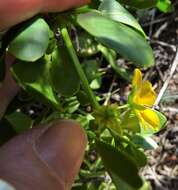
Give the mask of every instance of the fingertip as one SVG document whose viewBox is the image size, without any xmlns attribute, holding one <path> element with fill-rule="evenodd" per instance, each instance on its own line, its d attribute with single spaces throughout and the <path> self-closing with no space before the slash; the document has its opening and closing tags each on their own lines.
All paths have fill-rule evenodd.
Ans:
<svg viewBox="0 0 178 190">
<path fill-rule="evenodd" d="M 83 129 L 81 128 L 79 124 L 71 120 L 61 120 L 63 121 L 58 121 L 53 123 L 42 135 L 38 140 L 36 144 L 36 148 L 40 158 L 47 163 L 52 170 L 56 172 L 56 174 L 63 182 L 67 188 L 71 186 L 73 182 L 75 177 L 79 171 L 84 155 L 85 149 L 87 142 L 87 138 L 85 134 Z"/>
<path fill-rule="evenodd" d="M 86 4 L 90 2 L 92 0 L 65 0 L 65 2 L 57 0 L 50 1 L 48 0 L 44 0 L 42 1 L 42 5 L 41 8 L 42 6 L 41 12 L 56 12 L 63 11 L 67 9 L 72 8 Z"/>
</svg>

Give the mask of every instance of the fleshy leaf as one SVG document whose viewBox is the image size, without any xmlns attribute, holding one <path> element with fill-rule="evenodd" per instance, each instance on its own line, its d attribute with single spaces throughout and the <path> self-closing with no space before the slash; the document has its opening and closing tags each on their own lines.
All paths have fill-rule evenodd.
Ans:
<svg viewBox="0 0 178 190">
<path fill-rule="evenodd" d="M 133 144 L 134 143 L 141 148 L 143 148 L 145 150 L 150 150 L 155 149 L 159 146 L 157 144 L 151 137 L 147 136 L 142 136 L 138 134 L 137 134 L 133 136 L 131 140 L 132 140 Z"/>
<path fill-rule="evenodd" d="M 51 73 L 52 84 L 55 90 L 62 95 L 67 97 L 72 96 L 79 90 L 80 86 L 80 82 L 77 71 L 76 70 L 72 63 L 72 60 L 71 60 L 65 47 L 59 47 L 53 52 L 52 57 L 52 61 L 51 70 L 50 75 Z"/>
<path fill-rule="evenodd" d="M 97 150 L 101 156 L 105 167 L 106 169 L 109 173 L 114 183 L 118 189 L 136 190 L 140 188 L 142 185 L 142 181 L 138 174 L 138 170 L 137 167 L 133 161 L 124 153 L 118 150 L 110 145 L 100 141 L 97 141 L 96 146 L 97 146 Z"/>
<path fill-rule="evenodd" d="M 44 103 L 49 103 L 56 108 L 59 109 L 59 102 L 52 88 L 51 82 L 49 74 L 49 65 L 43 60 L 41 60 L 37 62 L 18 62 L 17 64 L 13 65 L 12 72 L 14 76 L 17 81 L 23 88 L 29 92 L 38 99 L 40 98 L 40 101 L 44 100 L 46 102 Z"/>
<path fill-rule="evenodd" d="M 173 7 L 170 0 L 158 0 L 157 7 L 159 10 L 165 13 L 169 12 L 173 10 Z"/>
<path fill-rule="evenodd" d="M 17 133 L 21 133 L 32 127 L 33 121 L 31 118 L 24 114 L 20 112 L 15 112 L 13 113 L 12 113 L 8 115 L 5 116 L 6 120 L 10 123 Z"/>
<path fill-rule="evenodd" d="M 47 23 L 43 19 L 39 18 L 34 18 L 36 19 L 33 19 L 24 24 L 16 36 L 11 42 L 8 49 L 10 53 L 14 55 L 17 58 L 21 60 L 26 61 L 33 62 L 42 57 L 45 53 L 47 49 L 49 41 L 49 27 Z"/>
<path fill-rule="evenodd" d="M 130 143 L 126 148 L 125 150 L 127 154 L 131 157 L 139 169 L 140 168 L 145 166 L 147 162 L 147 158 L 143 151 L 140 150 L 134 146 Z"/>
<path fill-rule="evenodd" d="M 99 71 L 99 63 L 95 60 L 86 60 L 88 61 L 84 61 L 82 65 L 87 78 L 90 84 L 90 87 L 94 90 L 95 90 L 101 87 L 101 81 L 102 83 L 101 74 Z"/>
<path fill-rule="evenodd" d="M 137 32 L 131 28 L 121 23 L 111 20 L 111 19 L 104 16 L 101 13 L 92 11 L 87 13 L 81 14 L 77 17 L 77 21 L 82 28 L 83 28 L 92 35 L 96 37 L 98 41 L 107 46 L 113 49 L 126 58 L 132 61 L 138 66 L 145 67 L 145 68 L 153 65 L 154 63 L 153 53 L 151 48 L 145 39 Z"/>
<path fill-rule="evenodd" d="M 136 19 L 118 2 L 115 0 L 104 0 L 101 4 L 99 8 L 99 11 L 105 16 L 111 18 L 111 19 L 122 23 L 130 26 L 134 28 L 140 32 L 144 37 L 145 35 L 145 34 L 143 30 Z"/>
<path fill-rule="evenodd" d="M 161 112 L 154 110 L 154 112 L 158 115 L 160 122 L 159 128 L 161 129 L 165 127 L 167 120 L 167 119 Z"/>
</svg>

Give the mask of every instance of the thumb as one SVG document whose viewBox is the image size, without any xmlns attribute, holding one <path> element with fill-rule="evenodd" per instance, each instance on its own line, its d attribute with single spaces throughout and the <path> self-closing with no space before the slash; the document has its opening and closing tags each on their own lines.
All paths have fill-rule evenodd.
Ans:
<svg viewBox="0 0 178 190">
<path fill-rule="evenodd" d="M 23 134 L 16 137 L 0 148 L 0 177 L 8 182 L 13 185 L 16 189 L 21 190 L 58 190 L 67 190 L 71 188 L 74 179 L 78 172 L 83 159 L 86 143 L 87 142 L 86 137 L 83 131 L 77 123 L 70 121 L 62 120 L 64 121 L 55 122 L 49 126 L 43 126 L 35 128 Z"/>
<path fill-rule="evenodd" d="M 18 92 L 20 88 L 19 87 L 13 79 L 11 75 L 10 68 L 10 67 L 13 63 L 15 59 L 15 58 L 9 55 L 7 55 L 6 58 L 6 75 L 4 80 L 2 84 L 0 84 L 0 119 L 2 118 L 9 104 L 16 95 Z"/>
</svg>

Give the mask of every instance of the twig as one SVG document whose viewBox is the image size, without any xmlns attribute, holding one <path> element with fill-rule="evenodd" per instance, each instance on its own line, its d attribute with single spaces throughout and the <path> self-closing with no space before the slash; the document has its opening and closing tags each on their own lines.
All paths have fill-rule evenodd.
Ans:
<svg viewBox="0 0 178 190">
<path fill-rule="evenodd" d="M 155 65 L 157 71 L 160 77 L 162 83 L 163 81 L 164 83 L 164 78 L 163 74 L 159 68 L 158 65 Z"/>
<path fill-rule="evenodd" d="M 154 43 L 162 46 L 171 48 L 172 50 L 172 51 L 176 52 L 176 45 L 173 45 L 162 41 L 150 39 L 151 43 Z"/>
<path fill-rule="evenodd" d="M 151 21 L 149 27 L 149 37 L 153 36 L 152 35 L 153 29 L 153 24 L 152 23 L 155 18 L 156 10 L 154 9 L 151 16 Z"/>
<path fill-rule="evenodd" d="M 167 22 L 166 22 L 162 25 L 161 26 L 156 32 L 153 36 L 155 38 L 159 38 L 160 34 L 167 28 L 169 23 Z"/>
<path fill-rule="evenodd" d="M 116 77 L 115 75 L 112 81 L 111 85 L 109 89 L 109 91 L 106 96 L 106 98 L 104 104 L 105 106 L 108 105 L 109 102 L 112 95 L 112 91 L 115 84 Z"/>
<path fill-rule="evenodd" d="M 160 102 L 166 90 L 173 75 L 175 71 L 178 64 L 178 49 L 177 49 L 175 57 L 172 64 L 170 72 L 161 90 L 155 102 L 154 106 L 158 106 L 158 105 Z"/>
<path fill-rule="evenodd" d="M 149 77 L 153 75 L 152 74 L 154 75 L 155 72 L 153 67 L 151 68 L 150 68 L 148 72 L 145 73 L 143 81 L 144 79 L 144 81 L 148 80 Z"/>
<path fill-rule="evenodd" d="M 178 108 L 172 107 L 165 107 L 167 108 L 163 108 L 161 109 L 165 112 L 178 113 Z"/>
<path fill-rule="evenodd" d="M 151 22 L 152 25 L 157 24 L 161 22 L 163 22 L 169 19 L 171 17 L 165 17 L 163 18 L 157 19 Z M 150 22 L 146 23 L 144 23 L 143 22 L 142 27 L 146 27 L 150 25 Z"/>
</svg>

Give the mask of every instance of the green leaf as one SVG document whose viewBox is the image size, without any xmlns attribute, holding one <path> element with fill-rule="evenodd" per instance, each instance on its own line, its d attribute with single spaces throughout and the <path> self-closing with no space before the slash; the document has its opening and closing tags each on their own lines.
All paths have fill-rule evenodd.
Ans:
<svg viewBox="0 0 178 190">
<path fill-rule="evenodd" d="M 32 20 L 31 20 L 23 25 L 22 27 L 16 36 L 11 42 L 9 45 L 9 52 L 19 59 L 25 61 L 33 62 L 42 57 L 47 49 L 49 41 L 49 28 L 48 24 L 42 19 L 40 18 L 36 18 Z"/>
<path fill-rule="evenodd" d="M 33 120 L 31 118 L 24 114 L 20 112 L 16 112 L 12 113 L 8 115 L 5 116 L 6 120 L 11 124 L 17 133 L 21 133 L 32 127 L 33 123 Z"/>
<path fill-rule="evenodd" d="M 84 126 L 84 129 L 90 129 L 86 132 L 90 132 L 88 133 L 92 134 L 93 138 L 97 136 L 96 135 L 93 131 L 91 131 L 90 125 L 89 127 L 90 122 L 94 120 L 94 118 L 91 114 L 87 114 L 85 115 L 77 115 L 77 118 L 76 116 L 75 120 L 80 123 L 83 128 Z M 87 135 L 88 137 L 88 134 Z"/>
<path fill-rule="evenodd" d="M 141 148 L 143 148 L 145 150 L 150 150 L 155 149 L 159 146 L 157 144 L 151 137 L 147 136 L 142 136 L 137 134 L 133 136 L 131 140 L 132 140 L 132 142 Z"/>
<path fill-rule="evenodd" d="M 96 37 L 98 41 L 102 43 L 110 48 L 114 49 L 116 51 L 126 58 L 134 62 L 137 66 L 144 67 L 148 67 L 153 65 L 154 63 L 153 53 L 151 48 L 145 39 L 139 34 L 131 28 L 121 23 L 119 23 L 108 18 L 97 12 L 92 11 L 87 13 L 81 14 L 77 17 L 77 22 L 78 20 L 79 25 L 92 35 Z"/>
<path fill-rule="evenodd" d="M 173 10 L 173 7 L 170 0 L 158 0 L 157 7 L 159 10 L 165 13 L 169 12 Z"/>
<path fill-rule="evenodd" d="M 56 91 L 62 95 L 67 97 L 76 94 L 80 87 L 80 80 L 78 76 L 78 74 L 67 51 L 65 47 L 60 47 L 53 52 L 52 57 L 52 58 L 51 77 L 53 86 Z"/>
<path fill-rule="evenodd" d="M 53 91 L 50 79 L 49 71 L 49 67 L 48 63 L 43 60 L 39 60 L 38 62 L 19 62 L 12 67 L 12 72 L 17 81 L 20 85 L 34 96 L 41 101 L 44 100 L 45 103 L 49 103 L 50 104 L 57 109 L 59 109 L 59 102 L 54 92 Z"/>
<path fill-rule="evenodd" d="M 143 30 L 136 19 L 118 2 L 115 0 L 104 0 L 101 4 L 99 8 L 99 12 L 100 10 L 102 14 L 103 15 L 112 19 L 113 20 L 117 21 L 130 26 L 134 28 L 140 32 L 144 37 L 145 35 L 145 34 Z"/>
<path fill-rule="evenodd" d="M 167 120 L 167 119 L 161 112 L 154 110 L 154 111 L 157 115 L 159 117 L 160 123 L 159 129 L 161 130 L 162 129 L 165 127 Z"/>
<path fill-rule="evenodd" d="M 97 150 L 101 156 L 105 167 L 111 176 L 113 180 L 113 181 L 116 186 L 118 190 L 122 189 L 125 190 L 136 190 L 142 186 L 142 181 L 138 174 L 138 170 L 136 165 L 135 164 L 126 154 L 103 142 L 99 141 L 97 141 L 96 146 L 97 146 Z"/>
<path fill-rule="evenodd" d="M 151 183 L 147 181 L 143 181 L 143 186 L 137 190 L 152 190 L 152 188 L 150 184 Z"/>
<path fill-rule="evenodd" d="M 78 101 L 76 96 L 74 96 L 72 97 L 66 98 L 64 104 L 63 103 L 63 108 L 65 112 L 71 114 L 78 110 L 78 109 L 80 105 L 79 101 Z"/>
<path fill-rule="evenodd" d="M 114 50 L 107 48 L 104 46 L 100 44 L 99 43 L 98 48 L 101 52 L 103 56 L 111 66 L 115 72 L 119 75 L 124 79 L 130 82 L 131 80 L 131 75 L 126 69 L 122 67 L 117 64 L 117 59 L 116 61 L 117 57 L 116 52 Z"/>
<path fill-rule="evenodd" d="M 94 90 L 99 89 L 101 86 L 101 80 L 102 82 L 101 73 L 99 71 L 99 63 L 95 60 L 86 60 L 88 61 L 84 61 L 82 65 L 87 78 L 90 84 L 90 87 Z"/>
<path fill-rule="evenodd" d="M 129 143 L 125 150 L 128 155 L 129 156 L 131 157 L 139 169 L 140 168 L 145 166 L 147 162 L 147 158 L 144 153 L 144 152 L 140 150 L 134 146 L 130 143 L 130 145 Z"/>
<path fill-rule="evenodd" d="M 154 7 L 155 6 L 156 6 L 158 0 L 118 0 L 119 2 L 125 5 L 129 5 L 129 6 L 141 9 L 150 8 Z"/>
<path fill-rule="evenodd" d="M 78 91 L 76 95 L 78 100 L 82 106 L 86 106 L 90 104 L 90 102 L 87 95 L 84 91 L 80 90 L 81 91 Z"/>
</svg>

